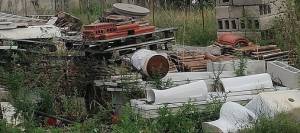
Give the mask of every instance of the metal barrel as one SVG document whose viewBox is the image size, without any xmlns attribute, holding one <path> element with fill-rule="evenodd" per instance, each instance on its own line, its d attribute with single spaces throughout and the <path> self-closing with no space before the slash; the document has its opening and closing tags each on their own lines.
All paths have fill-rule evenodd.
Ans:
<svg viewBox="0 0 300 133">
<path fill-rule="evenodd" d="M 169 70 L 169 63 L 167 58 L 166 55 L 160 54 L 154 51 L 143 49 L 136 51 L 131 58 L 131 62 L 134 67 L 141 73 L 145 76 L 149 77 L 153 77 L 162 78 L 166 76 Z"/>
</svg>

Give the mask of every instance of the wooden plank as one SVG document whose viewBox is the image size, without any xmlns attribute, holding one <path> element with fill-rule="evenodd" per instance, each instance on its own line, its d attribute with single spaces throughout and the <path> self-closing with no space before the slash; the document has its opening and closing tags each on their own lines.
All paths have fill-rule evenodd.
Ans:
<svg viewBox="0 0 300 133">
<path fill-rule="evenodd" d="M 164 43 L 168 41 L 172 41 L 176 38 L 174 37 L 170 37 L 172 38 L 166 38 L 152 41 L 135 44 L 132 44 L 118 47 L 110 48 L 103 51 L 105 52 L 109 52 L 117 50 L 121 50 L 122 49 L 134 47 L 141 46 L 147 46 L 156 44 L 160 43 Z"/>
<path fill-rule="evenodd" d="M 126 39 L 138 37 L 151 34 L 155 34 L 157 33 L 169 31 L 171 32 L 177 30 L 177 28 L 163 28 L 161 29 L 157 29 L 156 31 L 152 32 L 145 33 L 137 35 L 131 35 L 124 37 L 117 38 L 105 40 L 92 41 L 86 40 L 87 41 L 83 40 L 82 40 L 81 36 L 69 36 L 61 37 L 61 39 L 69 41 L 80 42 L 84 42 L 89 44 L 100 45 L 103 43 L 107 43 L 121 40 L 126 40 Z"/>
<path fill-rule="evenodd" d="M 275 49 L 273 50 L 266 51 L 256 52 L 252 52 L 252 54 L 257 55 L 267 54 L 276 52 L 280 52 L 282 50 L 280 49 Z"/>
</svg>

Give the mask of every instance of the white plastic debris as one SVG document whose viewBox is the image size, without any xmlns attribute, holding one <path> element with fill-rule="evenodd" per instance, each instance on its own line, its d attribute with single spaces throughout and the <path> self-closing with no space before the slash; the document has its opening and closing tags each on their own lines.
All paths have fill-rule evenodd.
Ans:
<svg viewBox="0 0 300 133">
<path fill-rule="evenodd" d="M 131 62 L 134 67 L 143 74 L 147 76 L 158 76 L 163 77 L 168 74 L 169 68 L 169 63 L 166 54 L 161 54 L 154 51 L 143 49 L 137 51 L 132 55 L 131 60 Z M 154 75 L 157 74 L 159 75 Z"/>
<path fill-rule="evenodd" d="M 1 109 L 3 116 L 3 120 L 4 118 L 7 122 L 7 123 L 11 124 L 16 125 L 20 124 L 21 122 L 19 117 L 21 116 L 17 115 L 16 116 L 15 108 L 8 102 L 2 102 L 0 103 L 1 105 Z"/>
<path fill-rule="evenodd" d="M 225 133 L 232 132 L 237 132 L 238 130 L 243 128 L 249 126 L 251 122 L 257 119 L 257 117 L 253 112 L 241 105 L 233 102 L 228 102 L 224 104 L 223 105 L 220 111 L 220 117 L 218 120 L 210 122 L 204 122 L 203 125 L 205 132 L 221 132 Z"/>
<path fill-rule="evenodd" d="M 147 101 L 150 102 L 154 102 L 154 104 L 173 103 L 189 102 L 190 100 L 191 102 L 207 100 L 208 96 L 208 89 L 206 84 L 204 80 L 202 80 L 200 81 L 194 82 L 189 84 L 183 85 L 176 87 L 164 90 L 158 90 L 154 89 L 150 90 L 147 90 Z"/>
<path fill-rule="evenodd" d="M 297 112 L 299 115 L 300 103 L 300 91 L 298 90 L 287 90 L 289 91 L 285 91 L 267 92 L 261 93 L 252 100 L 246 105 L 246 107 L 254 112 L 255 114 L 260 116 L 265 115 L 271 117 L 272 117 L 278 113 L 284 112 L 295 113 L 297 113 L 293 111 L 299 111 Z"/>
<path fill-rule="evenodd" d="M 270 89 L 274 88 L 271 77 L 269 74 L 263 73 L 265 74 L 261 74 L 246 76 L 231 78 L 225 78 L 221 79 L 221 82 L 224 88 L 225 92 L 232 92 L 251 91 L 255 91 L 265 89 Z"/>
</svg>

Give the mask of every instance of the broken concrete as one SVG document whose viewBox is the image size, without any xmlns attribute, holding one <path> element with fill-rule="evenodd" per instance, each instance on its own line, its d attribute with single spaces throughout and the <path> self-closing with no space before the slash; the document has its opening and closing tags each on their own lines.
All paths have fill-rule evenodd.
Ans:
<svg viewBox="0 0 300 133">
<path fill-rule="evenodd" d="M 298 90 L 287 90 L 289 91 L 285 91 L 267 92 L 261 93 L 247 104 L 248 105 L 244 106 L 253 112 L 258 116 L 267 116 L 272 117 L 277 114 L 280 113 L 285 112 L 293 114 L 299 114 L 300 102 L 300 91 Z M 296 115 L 294 118 L 300 119 L 300 115 Z"/>
<path fill-rule="evenodd" d="M 221 71 L 223 68 L 223 71 L 235 71 L 235 68 L 238 68 L 239 62 L 239 60 L 235 60 L 233 61 L 215 62 L 209 62 L 207 65 L 207 71 L 211 72 L 216 71 Z M 247 60 L 246 71 L 245 73 L 248 75 L 257 74 L 261 74 L 266 72 L 266 62 L 262 60 Z"/>
<path fill-rule="evenodd" d="M 300 70 L 291 66 L 286 63 L 285 63 L 278 61 L 274 61 L 272 62 L 268 62 L 267 65 L 267 73 L 269 73 L 272 77 L 273 81 L 279 84 L 281 84 L 289 88 L 296 89 L 300 88 L 300 84 L 299 80 L 300 76 Z"/>
<path fill-rule="evenodd" d="M 164 90 L 157 90 L 153 89 L 151 90 L 147 90 L 147 102 L 153 103 L 155 104 L 174 103 L 186 103 L 190 101 L 195 102 L 197 102 L 205 100 L 208 98 L 208 89 L 205 82 L 202 80 L 200 81 L 195 82 L 188 84 L 179 86 Z"/>
<path fill-rule="evenodd" d="M 274 88 L 271 78 L 272 77 L 268 74 L 256 74 L 258 75 L 242 76 L 243 77 L 225 78 L 221 79 L 221 82 L 224 88 L 225 92 L 236 92 L 247 91 L 263 89 L 267 89 Z"/>
<path fill-rule="evenodd" d="M 179 73 L 169 73 L 162 79 L 164 82 L 168 82 L 169 81 L 176 85 L 181 85 L 186 84 L 197 81 L 202 80 L 206 80 L 214 78 L 216 78 L 217 72 L 215 74 L 212 72 L 181 72 Z M 233 71 L 223 71 L 221 75 L 218 76 L 221 78 L 228 78 L 235 77 L 235 75 Z"/>
<path fill-rule="evenodd" d="M 13 40 L 30 39 L 37 39 L 48 38 L 52 38 L 61 37 L 61 33 L 59 28 L 53 25 L 42 25 L 40 26 L 30 26 L 27 28 L 19 28 L 8 30 L 0 30 L 0 39 L 9 39 Z"/>
<path fill-rule="evenodd" d="M 202 124 L 205 133 L 219 132 L 225 133 L 234 132 L 238 132 L 238 130 L 243 128 L 244 127 L 249 126 L 251 122 L 254 122 L 257 118 L 257 116 L 251 111 L 245 107 L 237 103 L 232 102 L 228 102 L 224 104 L 223 105 L 220 111 L 220 117 L 218 120 L 210 122 L 205 122 Z"/>
</svg>

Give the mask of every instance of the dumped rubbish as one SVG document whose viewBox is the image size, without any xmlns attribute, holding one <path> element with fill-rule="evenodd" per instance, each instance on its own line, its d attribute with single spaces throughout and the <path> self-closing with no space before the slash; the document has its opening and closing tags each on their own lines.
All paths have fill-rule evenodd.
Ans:
<svg viewBox="0 0 300 133">
<path fill-rule="evenodd" d="M 0 39 L 9 39 L 14 40 L 31 39 L 45 39 L 61 37 L 61 33 L 59 28 L 53 25 L 41 25 L 39 26 L 29 26 L 26 28 L 20 28 L 12 29 L 0 30 Z"/>
<path fill-rule="evenodd" d="M 129 4 L 120 3 L 116 3 L 114 4 L 113 5 L 113 12 L 121 15 L 132 16 L 143 17 L 149 14 L 150 12 L 150 10 L 146 8 L 135 5 Z"/>
<path fill-rule="evenodd" d="M 237 52 L 243 53 L 246 56 L 256 60 L 264 60 L 269 61 L 280 60 L 287 61 L 288 59 L 288 51 L 284 51 L 277 47 L 277 45 L 272 45 L 260 46 L 251 42 L 250 42 L 245 38 L 244 37 L 228 33 L 221 36 L 220 37 L 214 44 L 222 48 L 222 53 L 226 54 L 233 54 Z"/>
<path fill-rule="evenodd" d="M 158 54 L 157 52 L 144 49 L 143 49 L 136 51 L 131 58 L 131 62 L 134 67 L 140 72 L 144 75 L 148 77 L 149 77 L 161 78 L 168 74 L 169 68 L 169 62 L 166 56 L 165 54 L 165 56 L 162 54 Z"/>
<path fill-rule="evenodd" d="M 260 93 L 247 104 L 244 107 L 236 103 L 230 102 L 225 103 L 222 107 L 220 113 L 220 117 L 218 120 L 210 122 L 204 122 L 203 125 L 205 132 L 222 132 L 226 133 L 231 132 L 236 132 L 241 129 L 246 128 L 252 125 L 260 115 L 261 116 L 273 118 L 276 114 L 286 112 L 294 118 L 298 120 L 300 119 L 299 114 L 298 116 L 300 106 L 299 102 L 300 92 L 299 90 L 285 90 L 287 91 L 264 92 Z"/>
<path fill-rule="evenodd" d="M 245 38 L 241 36 L 233 34 L 225 34 L 223 35 L 222 35 L 219 37 L 217 42 L 225 46 L 225 47 L 236 48 L 246 46 L 248 46 L 249 41 Z"/>
<path fill-rule="evenodd" d="M 147 90 L 147 102 L 155 104 L 177 103 L 186 103 L 190 101 L 193 102 L 197 102 L 206 100 L 208 95 L 208 89 L 205 82 L 202 80 L 200 81 L 199 81 L 184 85 L 168 89 L 164 90 L 157 90 L 153 89 L 151 90 Z"/>
<path fill-rule="evenodd" d="M 265 73 L 266 74 L 260 74 L 247 76 L 230 78 L 224 78 L 220 80 L 224 89 L 225 92 L 227 93 L 231 93 L 230 95 L 240 96 L 247 95 L 255 94 L 259 91 L 262 90 L 268 91 L 266 90 L 274 90 L 274 88 L 271 77 L 270 75 Z"/>
<path fill-rule="evenodd" d="M 296 68 L 291 66 L 286 63 L 278 61 L 274 61 L 272 62 L 268 62 L 267 65 L 267 71 L 271 76 L 272 74 L 273 81 L 278 84 L 285 86 L 289 88 L 295 89 L 299 89 L 300 87 L 300 83 L 298 79 L 299 79 L 300 75 L 300 70 Z"/>
<path fill-rule="evenodd" d="M 238 132 L 238 130 L 251 125 L 249 124 L 257 119 L 257 116 L 251 111 L 245 107 L 240 105 L 240 104 L 232 102 L 228 102 L 224 104 L 223 105 L 220 111 L 220 117 L 218 120 L 210 122 L 205 122 L 202 124 L 205 133 L 219 132 L 220 133 Z"/>
<path fill-rule="evenodd" d="M 26 23 L 30 26 L 39 25 L 43 25 L 47 23 L 47 21 L 42 19 L 38 19 L 26 17 L 10 14 L 5 13 L 1 12 L 0 13 L 0 22 L 5 22 L 20 23 Z"/>
<path fill-rule="evenodd" d="M 300 119 L 299 115 L 296 115 L 299 113 L 300 103 L 299 104 L 300 98 L 300 91 L 298 90 L 287 90 L 289 91 L 285 91 L 267 92 L 261 93 L 247 104 L 245 107 L 249 109 L 253 112 L 258 116 L 262 116 L 263 115 L 267 116 L 272 117 L 279 113 L 284 112 L 286 112 L 294 115 L 292 116 L 297 119 Z"/>
<path fill-rule="evenodd" d="M 57 18 L 54 24 L 56 26 L 60 28 L 61 28 L 64 33 L 68 32 L 75 31 L 79 32 L 81 29 L 82 23 L 79 18 L 76 17 L 68 13 L 64 12 L 59 12 L 55 17 Z"/>
<path fill-rule="evenodd" d="M 181 51 L 183 52 L 169 54 L 172 61 L 176 64 L 180 72 L 202 72 L 207 71 L 207 64 L 212 61 L 214 62 L 219 61 L 228 61 L 236 59 L 236 57 L 231 55 L 225 55 L 215 56 L 211 54 L 207 53 L 202 54 L 198 52 L 194 51 Z"/>
</svg>

